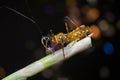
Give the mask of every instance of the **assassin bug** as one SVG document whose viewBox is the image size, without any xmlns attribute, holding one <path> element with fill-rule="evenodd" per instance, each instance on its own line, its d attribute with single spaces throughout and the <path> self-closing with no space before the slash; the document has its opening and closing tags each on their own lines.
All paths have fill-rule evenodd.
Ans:
<svg viewBox="0 0 120 80">
<path fill-rule="evenodd" d="M 78 11 L 77 7 L 74 7 L 72 10 L 76 9 L 75 10 L 75 14 L 73 11 L 72 16 L 68 17 L 70 16 L 65 16 L 65 24 L 67 33 L 63 33 L 61 32 L 55 35 L 51 30 L 51 34 L 48 36 L 46 36 L 42 37 L 41 41 L 46 50 L 46 53 L 52 53 L 57 50 L 61 48 L 62 48 L 63 54 L 64 58 L 65 57 L 64 52 L 64 46 L 69 43 L 76 40 L 79 40 L 85 37 L 89 34 L 90 34 L 90 29 L 87 25 L 87 28 L 85 25 L 81 25 L 80 27 L 80 22 L 78 18 L 78 16 L 76 16 L 76 13 L 78 13 Z"/>
<path fill-rule="evenodd" d="M 47 53 L 52 53 L 57 50 L 61 48 L 62 48 L 63 54 L 64 58 L 65 57 L 64 52 L 64 46 L 69 43 L 75 40 L 79 40 L 83 38 L 89 34 L 90 34 L 89 27 L 84 26 L 86 25 L 81 25 L 80 27 L 75 24 L 74 21 L 72 21 L 69 17 L 65 17 L 65 24 L 67 32 L 68 33 L 63 33 L 61 32 L 55 35 L 51 30 L 50 32 L 52 33 L 46 36 L 44 36 L 41 38 L 41 42 L 45 48 Z M 38 28 L 38 27 L 35 21 L 19 12 L 13 9 L 6 6 L 3 7 L 6 8 L 20 15 L 29 20 L 35 24 L 36 24 L 37 28 Z M 76 27 L 77 28 L 71 31 L 69 28 L 70 28 L 68 25 L 68 24 L 70 22 L 71 23 L 75 25 Z M 69 22 L 66 22 L 68 21 L 69 21 Z M 40 32 L 41 34 L 41 31 Z"/>
<path fill-rule="evenodd" d="M 78 40 L 79 40 L 85 37 L 89 34 L 90 34 L 89 28 L 90 29 L 87 25 L 87 27 L 84 25 L 80 25 L 82 26 L 78 27 L 72 31 L 70 33 L 68 30 L 67 22 L 66 24 L 65 22 L 67 33 L 63 33 L 61 32 L 55 35 L 53 32 L 50 36 L 45 36 L 41 38 L 41 41 L 46 50 L 47 53 L 51 53 L 61 48 L 62 48 L 63 54 L 64 58 L 65 57 L 64 52 L 64 48 L 65 44 L 67 44 L 73 41 Z"/>
</svg>

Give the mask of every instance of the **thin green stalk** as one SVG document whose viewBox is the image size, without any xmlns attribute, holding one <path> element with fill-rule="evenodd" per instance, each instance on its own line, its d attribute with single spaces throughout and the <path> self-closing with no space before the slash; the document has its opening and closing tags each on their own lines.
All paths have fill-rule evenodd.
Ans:
<svg viewBox="0 0 120 80">
<path fill-rule="evenodd" d="M 88 48 L 92 46 L 91 41 L 91 35 L 90 35 L 85 38 L 77 42 L 78 41 L 74 41 L 69 44 L 65 47 L 64 48 L 64 52 L 65 56 L 64 58 L 62 49 L 59 50 L 55 52 L 54 53 L 47 56 L 27 66 L 21 69 L 6 77 L 1 80 L 26 80 L 27 78 L 32 76 L 38 73 L 51 66 L 52 66 L 57 63 L 64 60 L 69 58 L 77 53 L 87 49 Z"/>
</svg>

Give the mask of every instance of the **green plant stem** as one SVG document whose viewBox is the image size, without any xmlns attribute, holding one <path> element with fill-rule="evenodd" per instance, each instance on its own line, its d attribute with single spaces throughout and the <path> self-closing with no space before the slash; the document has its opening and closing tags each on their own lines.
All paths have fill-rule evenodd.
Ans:
<svg viewBox="0 0 120 80">
<path fill-rule="evenodd" d="M 92 46 L 91 41 L 91 36 L 92 35 L 88 36 L 85 38 L 77 42 L 78 41 L 74 41 L 69 44 L 65 47 L 64 48 L 64 52 L 65 56 L 64 58 L 62 51 L 63 53 L 62 49 L 59 50 L 54 52 L 54 53 L 47 56 L 27 66 L 21 69 L 6 77 L 1 80 L 26 80 L 27 78 L 32 76 L 38 73 L 51 66 L 52 66 L 57 63 L 64 60 L 69 58 L 77 53 L 87 49 L 88 48 Z"/>
</svg>

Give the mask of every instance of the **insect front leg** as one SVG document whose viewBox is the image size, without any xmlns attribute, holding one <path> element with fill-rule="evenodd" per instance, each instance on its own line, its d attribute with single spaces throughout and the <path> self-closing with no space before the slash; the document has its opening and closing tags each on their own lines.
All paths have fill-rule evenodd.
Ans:
<svg viewBox="0 0 120 80">
<path fill-rule="evenodd" d="M 62 48 L 63 56 L 65 59 L 64 49 L 64 45 L 65 41 L 64 40 L 68 37 L 64 36 L 61 35 L 60 37 L 61 41 Z"/>
<path fill-rule="evenodd" d="M 53 48 L 51 48 L 48 44 L 48 43 L 50 40 L 51 39 L 47 36 L 45 36 L 41 38 L 41 42 L 42 44 L 45 48 L 46 54 L 49 54 L 54 52 Z"/>
</svg>

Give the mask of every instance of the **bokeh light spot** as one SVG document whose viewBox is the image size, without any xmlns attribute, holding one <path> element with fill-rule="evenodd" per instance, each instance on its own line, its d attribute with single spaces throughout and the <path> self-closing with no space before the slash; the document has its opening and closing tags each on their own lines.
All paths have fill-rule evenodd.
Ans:
<svg viewBox="0 0 120 80">
<path fill-rule="evenodd" d="M 3 78 L 5 76 L 5 72 L 4 68 L 0 66 L 0 78 Z"/>
<path fill-rule="evenodd" d="M 115 35 L 115 30 L 114 26 L 110 26 L 109 30 L 106 32 L 106 36 L 109 37 L 111 37 Z"/>
<path fill-rule="evenodd" d="M 43 71 L 42 74 L 46 79 L 48 79 L 52 77 L 53 75 L 53 70 L 51 69 L 47 69 Z"/>
<path fill-rule="evenodd" d="M 94 33 L 92 37 L 92 38 L 97 39 L 99 39 L 101 34 L 100 30 L 97 25 L 92 25 L 90 28 L 90 33 Z"/>
<path fill-rule="evenodd" d="M 65 77 L 60 77 L 56 80 L 69 80 L 69 78 Z"/>
<path fill-rule="evenodd" d="M 118 20 L 116 24 L 116 25 L 119 31 L 120 29 L 120 20 Z"/>
<path fill-rule="evenodd" d="M 115 31 L 114 27 L 105 20 L 101 20 L 98 24 L 100 28 L 100 30 L 101 30 L 103 35 L 107 37 L 111 37 L 115 35 Z"/>
<path fill-rule="evenodd" d="M 88 21 L 92 22 L 93 21 L 97 20 L 99 18 L 100 14 L 99 10 L 96 8 L 91 8 L 87 13 L 87 17 Z"/>
<path fill-rule="evenodd" d="M 82 14 L 86 15 L 88 11 L 90 8 L 91 7 L 87 5 L 83 5 L 85 6 L 82 6 L 81 10 Z"/>
<path fill-rule="evenodd" d="M 104 51 L 106 55 L 110 55 L 113 54 L 114 50 L 114 48 L 112 44 L 113 43 L 107 42 L 104 44 Z"/>
<path fill-rule="evenodd" d="M 100 78 L 105 79 L 107 79 L 110 75 L 110 71 L 108 67 L 106 66 L 104 66 L 100 69 L 99 74 Z"/>
<path fill-rule="evenodd" d="M 98 2 L 98 0 L 87 0 L 88 3 L 92 5 L 96 5 Z"/>
<path fill-rule="evenodd" d="M 72 7 L 77 5 L 77 4 L 76 0 L 66 0 L 66 6 L 68 7 Z"/>
<path fill-rule="evenodd" d="M 109 29 L 110 24 L 105 20 L 103 20 L 99 21 L 99 24 L 98 24 L 100 28 L 103 32 L 110 30 Z"/>
</svg>

